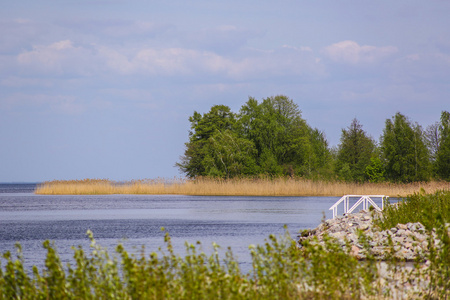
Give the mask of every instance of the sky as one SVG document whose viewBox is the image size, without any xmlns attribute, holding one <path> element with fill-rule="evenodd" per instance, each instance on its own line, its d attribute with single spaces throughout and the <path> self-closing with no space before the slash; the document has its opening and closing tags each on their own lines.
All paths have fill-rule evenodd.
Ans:
<svg viewBox="0 0 450 300">
<path fill-rule="evenodd" d="M 39 182 L 58 179 L 105 178 L 115 180 L 182 177 L 175 165 L 184 151 L 190 127 L 188 119 L 194 112 L 206 113 L 213 105 L 226 104 L 236 113 L 250 96 L 259 100 L 282 93 L 296 102 L 308 124 L 324 132 L 331 147 L 338 146 L 342 130 L 349 126 L 353 118 L 357 118 L 367 133 L 378 142 L 386 121 L 399 112 L 425 127 L 438 121 L 443 110 L 450 109 L 450 0 L 399 0 L 395 1 L 333 0 L 281 0 L 277 1 L 259 0 L 222 1 L 212 0 L 184 1 L 176 0 L 19 0 L 3 1 L 0 15 L 0 182 Z"/>
</svg>

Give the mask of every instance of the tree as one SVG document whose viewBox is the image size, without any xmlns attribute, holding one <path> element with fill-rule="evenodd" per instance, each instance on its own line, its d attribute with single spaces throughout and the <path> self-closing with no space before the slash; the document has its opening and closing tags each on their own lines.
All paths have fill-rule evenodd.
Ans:
<svg viewBox="0 0 450 300">
<path fill-rule="evenodd" d="M 429 125 L 426 129 L 424 133 L 424 139 L 429 151 L 431 161 L 434 163 L 439 149 L 440 137 L 439 122 Z"/>
<path fill-rule="evenodd" d="M 316 140 L 311 136 L 313 132 L 302 117 L 297 104 L 291 99 L 283 95 L 265 98 L 260 104 L 256 99 L 251 98 L 242 106 L 238 115 L 238 127 L 242 136 L 254 142 L 257 153 L 257 162 L 260 167 L 262 172 L 273 175 L 280 175 L 283 173 L 289 175 L 305 175 L 310 168 L 306 166 L 309 161 L 311 166 L 311 159 L 314 155 L 314 148 L 311 143 Z M 321 145 L 327 147 L 325 138 L 322 140 L 326 143 Z M 318 142 L 314 146 L 318 146 Z"/>
<path fill-rule="evenodd" d="M 253 142 L 239 137 L 229 129 L 225 131 L 216 131 L 216 133 L 208 139 L 208 142 L 205 150 L 206 154 L 203 162 L 205 169 L 205 174 L 212 177 L 219 177 L 228 178 L 243 175 L 252 175 L 257 173 L 257 168 L 255 160 L 256 149 L 255 148 Z"/>
<path fill-rule="evenodd" d="M 229 107 L 221 105 L 213 106 L 209 112 L 202 115 L 196 111 L 189 119 L 191 126 L 189 138 L 184 155 L 176 165 L 187 177 L 208 176 L 231 177 L 244 175 L 265 174 L 273 176 L 286 175 L 300 175 L 311 176 L 318 173 L 325 174 L 331 160 L 330 151 L 324 134 L 316 129 L 312 129 L 301 116 L 298 105 L 286 96 L 279 95 L 266 98 L 260 103 L 255 99 L 250 97 L 242 107 L 237 115 L 231 112 Z"/>
<path fill-rule="evenodd" d="M 234 129 L 233 128 L 236 122 L 235 114 L 231 112 L 231 110 L 228 106 L 222 105 L 215 105 L 211 107 L 209 112 L 202 115 L 195 111 L 193 115 L 188 119 L 191 123 L 191 129 L 189 133 L 190 137 L 190 142 L 200 141 L 206 141 L 210 137 L 218 130 L 222 131 Z"/>
<path fill-rule="evenodd" d="M 218 132 L 223 132 L 233 129 L 236 123 L 236 119 L 234 114 L 228 106 L 222 105 L 216 105 L 211 108 L 209 112 L 202 115 L 195 111 L 193 115 L 189 118 L 191 124 L 189 134 L 189 142 L 185 144 L 186 148 L 184 155 L 176 165 L 179 169 L 189 177 L 203 176 L 208 175 L 210 171 L 207 167 L 208 160 L 204 161 L 208 154 L 209 139 Z"/>
<path fill-rule="evenodd" d="M 328 143 L 324 132 L 321 131 L 316 128 L 309 128 L 309 143 L 306 143 L 307 149 L 306 147 L 305 161 L 302 168 L 303 170 L 302 175 L 306 175 L 307 177 L 326 178 L 330 178 L 332 175 L 332 164 L 333 160 L 331 152 L 328 146 Z"/>
<path fill-rule="evenodd" d="M 375 182 L 375 183 L 384 181 L 385 180 L 384 176 L 385 170 L 382 162 L 379 156 L 372 156 L 370 159 L 370 164 L 366 166 L 365 173 L 369 180 L 369 182 Z"/>
<path fill-rule="evenodd" d="M 417 124 L 413 126 L 407 118 L 398 112 L 392 119 L 387 119 L 385 125 L 381 139 L 381 151 L 385 166 L 385 175 L 387 179 L 394 181 L 404 182 L 421 181 L 428 180 L 430 175 L 429 153 L 425 144 L 421 127 Z"/>
<path fill-rule="evenodd" d="M 439 141 L 438 148 L 436 154 L 435 167 L 437 176 L 442 179 L 450 181 L 450 113 L 447 111 L 443 111 L 441 114 L 441 118 L 439 126 Z"/>
<path fill-rule="evenodd" d="M 375 143 L 372 138 L 370 138 L 362 128 L 362 126 L 356 118 L 355 118 L 347 129 L 342 129 L 340 144 L 338 148 L 336 164 L 336 171 L 339 177 L 344 180 L 362 182 L 367 179 L 366 169 L 371 163 L 371 158 L 375 149 Z"/>
</svg>

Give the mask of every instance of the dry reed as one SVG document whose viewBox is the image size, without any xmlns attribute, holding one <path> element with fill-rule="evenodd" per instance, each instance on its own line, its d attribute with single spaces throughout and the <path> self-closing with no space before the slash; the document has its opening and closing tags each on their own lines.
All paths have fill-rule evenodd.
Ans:
<svg viewBox="0 0 450 300">
<path fill-rule="evenodd" d="M 433 193 L 438 190 L 450 190 L 450 183 L 434 181 L 430 182 L 419 182 L 406 184 L 386 183 L 366 183 L 360 184 L 356 183 L 332 182 L 285 178 L 275 179 L 232 179 L 228 180 L 214 179 L 198 179 L 194 180 L 178 179 L 167 180 L 163 179 L 149 180 L 139 180 L 121 183 L 103 179 L 90 179 L 66 181 L 51 181 L 40 184 L 35 190 L 35 194 L 60 195 L 66 194 L 79 195 L 106 194 L 162 194 L 220 196 L 341 196 L 347 194 L 369 194 L 388 195 L 392 197 L 403 197 L 418 192 L 423 189 L 428 193 Z"/>
</svg>

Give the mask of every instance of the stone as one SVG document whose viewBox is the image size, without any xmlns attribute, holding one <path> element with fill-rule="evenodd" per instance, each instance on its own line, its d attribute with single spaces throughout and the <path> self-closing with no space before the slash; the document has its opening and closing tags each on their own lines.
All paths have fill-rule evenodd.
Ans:
<svg viewBox="0 0 450 300">
<path fill-rule="evenodd" d="M 351 246 L 350 254 L 353 256 L 358 258 L 359 257 L 360 249 L 360 248 L 354 245 Z"/>
<path fill-rule="evenodd" d="M 370 226 L 368 225 L 370 224 L 362 224 L 360 227 L 360 229 L 364 231 L 368 230 Z"/>
<path fill-rule="evenodd" d="M 402 236 L 396 236 L 392 238 L 392 241 L 396 243 L 401 244 L 405 241 L 405 238 Z"/>
<path fill-rule="evenodd" d="M 400 229 L 395 232 L 396 236 L 404 236 L 406 232 L 406 230 Z"/>
<path fill-rule="evenodd" d="M 331 220 L 327 220 L 320 224 L 317 228 L 307 231 L 300 236 L 298 242 L 300 248 L 303 241 L 307 240 L 324 245 L 323 236 L 327 234 L 336 239 L 341 247 L 345 250 L 349 242 L 351 254 L 360 259 L 364 259 L 369 252 L 377 259 L 382 260 L 388 257 L 391 250 L 388 246 L 388 237 L 390 236 L 393 243 L 395 256 L 403 260 L 411 261 L 418 257 L 423 257 L 428 250 L 428 233 L 421 223 L 414 223 L 400 224 L 388 230 L 381 231 L 376 227 L 373 226 L 373 219 L 377 216 L 381 216 L 381 212 L 362 212 L 351 214 Z M 359 240 L 359 231 L 363 231 L 369 244 L 369 249 L 364 249 Z M 436 230 L 432 230 L 432 234 L 436 248 L 440 247 L 440 242 L 437 238 Z M 313 240 L 316 236 L 316 241 Z"/>
<path fill-rule="evenodd" d="M 404 230 L 408 229 L 408 226 L 405 224 L 397 224 L 397 228 L 399 229 L 403 229 Z"/>
</svg>

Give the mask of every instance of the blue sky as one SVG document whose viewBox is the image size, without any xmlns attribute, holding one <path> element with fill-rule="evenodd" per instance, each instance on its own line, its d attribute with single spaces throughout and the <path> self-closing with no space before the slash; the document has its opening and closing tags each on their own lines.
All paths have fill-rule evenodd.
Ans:
<svg viewBox="0 0 450 300">
<path fill-rule="evenodd" d="M 212 105 L 225 104 L 237 112 L 250 96 L 260 99 L 277 94 L 287 95 L 298 104 L 307 123 L 325 132 L 330 146 L 338 145 L 341 132 L 356 117 L 371 136 L 378 140 L 383 131 L 385 121 L 399 111 L 425 127 L 439 120 L 441 111 L 450 109 L 450 2 L 442 0 L 418 1 L 407 0 L 389 1 L 299 1 L 252 1 L 192 1 L 80 0 L 74 1 L 3 1 L 0 19 L 0 182 L 39 181 L 58 179 L 105 178 L 121 180 L 180 176 L 174 165 L 183 153 L 189 130 L 188 118 L 194 111 L 207 112 Z"/>
</svg>

